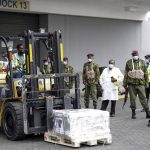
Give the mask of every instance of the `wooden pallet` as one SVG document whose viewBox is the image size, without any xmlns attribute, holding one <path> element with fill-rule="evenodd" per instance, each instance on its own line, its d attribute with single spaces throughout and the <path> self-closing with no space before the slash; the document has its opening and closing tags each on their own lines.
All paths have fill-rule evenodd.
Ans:
<svg viewBox="0 0 150 150">
<path fill-rule="evenodd" d="M 72 142 L 71 140 L 65 139 L 65 138 L 52 135 L 50 135 L 52 134 L 48 132 L 44 134 L 44 141 L 57 144 L 63 145 L 71 147 L 80 147 L 82 145 L 95 146 L 99 144 L 97 143 L 107 144 L 111 144 L 112 142 L 111 140 L 106 138 L 107 139 L 102 139 L 92 140 L 84 142 L 78 142 L 80 143 L 76 142 Z"/>
</svg>

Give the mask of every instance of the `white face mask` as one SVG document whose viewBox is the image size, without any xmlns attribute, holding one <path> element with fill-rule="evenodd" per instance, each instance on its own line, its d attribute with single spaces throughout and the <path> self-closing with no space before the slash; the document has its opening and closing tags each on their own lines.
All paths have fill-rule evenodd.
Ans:
<svg viewBox="0 0 150 150">
<path fill-rule="evenodd" d="M 87 60 L 90 62 L 92 62 L 92 59 L 90 58 Z"/>
<path fill-rule="evenodd" d="M 133 60 L 138 60 L 139 58 L 139 56 L 133 56 Z"/>
<path fill-rule="evenodd" d="M 64 61 L 64 65 L 67 65 L 67 61 Z"/>
<path fill-rule="evenodd" d="M 148 66 L 150 65 L 150 62 L 147 58 L 145 61 L 145 65 Z"/>
<path fill-rule="evenodd" d="M 115 66 L 112 64 L 110 64 L 108 65 L 109 69 L 111 69 Z"/>
<path fill-rule="evenodd" d="M 48 62 L 45 62 L 44 65 L 48 65 Z"/>
<path fill-rule="evenodd" d="M 147 59 L 145 59 L 145 63 L 149 63 L 149 60 Z"/>
</svg>

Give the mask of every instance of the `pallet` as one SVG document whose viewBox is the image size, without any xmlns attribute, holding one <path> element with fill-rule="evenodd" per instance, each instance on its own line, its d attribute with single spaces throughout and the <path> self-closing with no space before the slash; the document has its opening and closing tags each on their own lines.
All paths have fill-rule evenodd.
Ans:
<svg viewBox="0 0 150 150">
<path fill-rule="evenodd" d="M 81 146 L 82 145 L 95 146 L 99 144 L 97 143 L 106 144 L 111 144 L 112 142 L 112 138 L 108 137 L 110 138 L 96 139 L 98 140 L 92 140 L 84 142 L 78 142 L 80 143 L 76 142 L 72 142 L 71 140 L 65 139 L 64 137 L 54 136 L 56 135 L 51 135 L 51 133 L 47 132 L 44 134 L 44 141 L 56 144 L 63 145 L 76 148 Z"/>
</svg>

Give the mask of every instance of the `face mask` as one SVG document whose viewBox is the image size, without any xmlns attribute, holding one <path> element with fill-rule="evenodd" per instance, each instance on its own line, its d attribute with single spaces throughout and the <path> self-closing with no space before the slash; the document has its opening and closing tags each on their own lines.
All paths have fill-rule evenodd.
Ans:
<svg viewBox="0 0 150 150">
<path fill-rule="evenodd" d="M 115 66 L 112 64 L 110 64 L 108 65 L 109 69 L 111 69 Z"/>
<path fill-rule="evenodd" d="M 146 59 L 145 61 L 145 65 L 148 66 L 150 64 L 149 60 Z"/>
<path fill-rule="evenodd" d="M 88 61 L 91 62 L 92 62 L 92 59 L 89 58 Z"/>
<path fill-rule="evenodd" d="M 48 62 L 45 62 L 44 65 L 48 65 Z"/>
<path fill-rule="evenodd" d="M 150 62 L 149 61 L 147 58 L 145 61 L 146 64 Z"/>
<path fill-rule="evenodd" d="M 67 61 L 64 61 L 64 65 L 67 65 Z"/>
<path fill-rule="evenodd" d="M 138 60 L 139 58 L 139 56 L 133 56 L 133 60 Z"/>
</svg>

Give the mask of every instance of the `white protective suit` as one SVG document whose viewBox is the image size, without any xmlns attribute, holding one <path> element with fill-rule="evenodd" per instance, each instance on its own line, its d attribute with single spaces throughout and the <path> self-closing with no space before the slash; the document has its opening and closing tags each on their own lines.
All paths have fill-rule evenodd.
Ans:
<svg viewBox="0 0 150 150">
<path fill-rule="evenodd" d="M 118 86 L 119 82 L 122 82 L 124 77 L 119 68 L 115 67 L 111 68 L 113 69 L 105 68 L 103 71 L 100 77 L 100 80 L 99 80 L 103 90 L 102 100 L 118 100 Z M 111 77 L 113 77 L 118 81 L 115 83 L 111 82 Z"/>
</svg>

